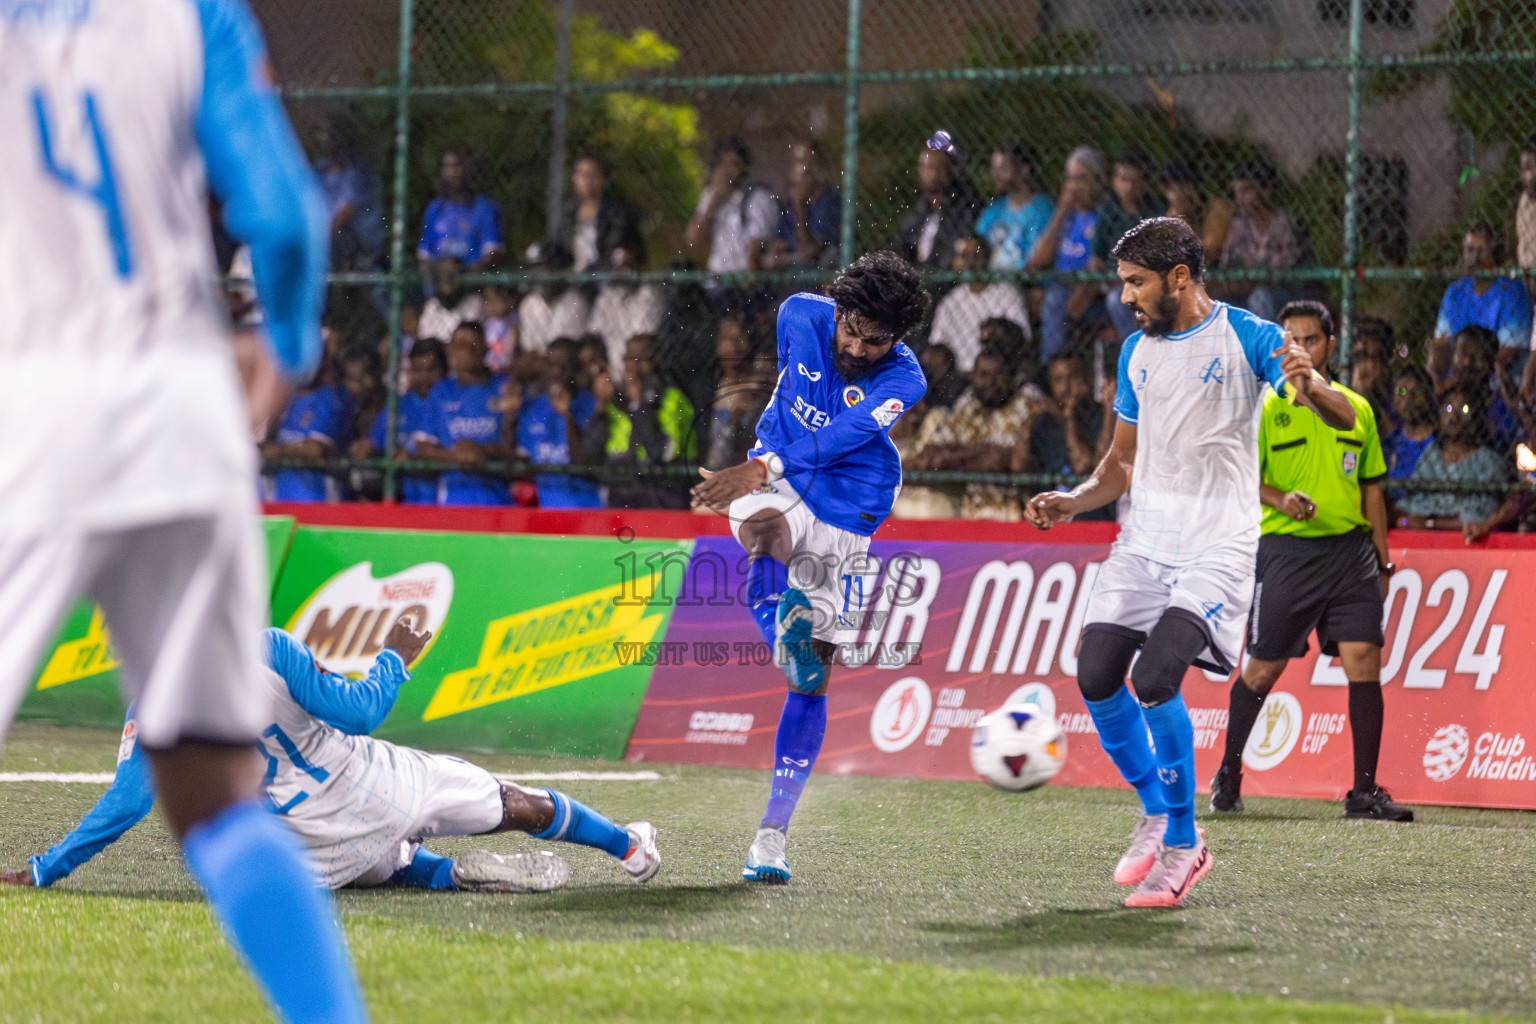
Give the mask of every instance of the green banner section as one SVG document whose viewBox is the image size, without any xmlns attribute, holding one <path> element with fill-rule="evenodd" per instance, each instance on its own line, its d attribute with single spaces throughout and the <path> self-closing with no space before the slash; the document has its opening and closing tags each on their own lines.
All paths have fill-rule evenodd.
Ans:
<svg viewBox="0 0 1536 1024">
<path fill-rule="evenodd" d="M 686 566 L 693 541 L 621 542 L 611 539 L 302 527 L 296 532 L 274 599 L 273 622 L 293 631 L 328 668 L 356 676 L 365 675 L 393 622 L 405 615 L 434 632 L 433 640 L 416 664 L 393 712 L 375 736 L 429 749 L 486 750 L 622 759 L 652 668 L 620 653 L 664 638 L 670 602 L 649 606 L 650 565 L 663 560 Z"/>
<path fill-rule="evenodd" d="M 55 644 L 44 654 L 36 674 L 36 686 L 21 705 L 17 717 L 48 720 L 67 725 L 120 728 L 125 710 L 118 691 L 117 662 L 99 611 L 88 600 L 78 605 L 67 618 Z M 291 516 L 262 517 L 270 585 L 275 589 L 291 544 L 296 524 Z"/>
</svg>

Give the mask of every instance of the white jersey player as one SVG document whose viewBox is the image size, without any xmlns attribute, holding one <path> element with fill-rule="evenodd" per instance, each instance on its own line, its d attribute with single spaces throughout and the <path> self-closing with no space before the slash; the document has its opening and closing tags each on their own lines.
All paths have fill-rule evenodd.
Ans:
<svg viewBox="0 0 1536 1024">
<path fill-rule="evenodd" d="M 1132 907 L 1178 905 L 1214 862 L 1194 821 L 1193 731 L 1179 685 L 1192 663 L 1229 672 L 1239 655 L 1243 626 L 1252 597 L 1260 515 L 1257 428 L 1265 385 L 1283 390 L 1338 430 L 1353 428 L 1354 408 L 1316 374 L 1306 351 L 1272 323 L 1208 297 L 1203 286 L 1204 255 L 1199 238 L 1180 218 L 1157 218 L 1141 222 L 1118 241 L 1113 252 L 1123 287 L 1122 298 L 1143 328 L 1122 346 L 1114 406 L 1118 417 L 1113 445 L 1091 478 L 1072 491 L 1035 495 L 1026 508 L 1027 519 L 1041 529 L 1112 502 L 1131 489 L 1131 510 L 1095 582 L 1086 613 L 1077 679 L 1105 750 L 1143 801 L 1143 814 L 1114 873 L 1118 884 L 1138 886 L 1125 902 Z M 1134 696 L 1124 685 L 1138 647 L 1141 653 L 1131 674 Z"/>
<path fill-rule="evenodd" d="M 271 86 L 260 30 L 241 0 L 29 0 L 0 4 L 0 275 L 8 296 L 0 333 L 0 610 L 0 730 L 8 724 L 61 617 L 83 595 L 100 604 L 121 662 L 122 688 L 136 709 L 167 817 L 211 903 L 281 1015 L 289 1021 L 361 1021 L 366 1016 L 339 932 L 294 840 L 259 804 L 251 747 L 269 716 L 254 643 L 263 614 L 265 573 L 254 518 L 254 460 L 207 223 L 209 187 L 223 204 L 228 230 L 250 247 L 275 359 L 291 381 L 306 381 L 317 363 L 328 228 L 322 198 Z"/>
</svg>

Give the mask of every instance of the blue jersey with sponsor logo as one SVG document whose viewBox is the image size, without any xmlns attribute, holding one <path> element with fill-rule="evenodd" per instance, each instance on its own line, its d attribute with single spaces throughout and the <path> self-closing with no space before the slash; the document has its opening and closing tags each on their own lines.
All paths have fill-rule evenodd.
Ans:
<svg viewBox="0 0 1536 1024">
<path fill-rule="evenodd" d="M 526 406 L 519 420 L 517 436 L 518 445 L 527 452 L 531 461 L 540 465 L 569 465 L 571 461 L 571 440 L 567 435 L 564 418 L 557 412 L 547 395 L 541 394 Z M 540 506 L 546 508 L 602 508 L 602 496 L 598 483 L 591 479 L 570 475 L 545 473 L 534 476 Z M 589 391 L 581 390 L 572 397 L 571 414 L 577 428 L 584 428 L 596 411 L 596 397 Z"/>
<path fill-rule="evenodd" d="M 428 434 L 443 448 L 451 449 L 458 441 L 467 440 L 480 444 L 496 444 L 501 440 L 502 414 L 498 409 L 502 379 L 495 377 L 483 383 L 463 384 L 449 377 L 435 385 L 427 400 L 431 407 Z M 442 505 L 506 505 L 512 503 L 505 480 L 483 474 L 454 471 L 443 473 L 438 482 L 438 503 Z"/>
<path fill-rule="evenodd" d="M 314 439 L 325 441 L 333 448 L 332 455 L 340 453 L 350 439 L 357 408 L 351 394 L 339 385 L 328 384 L 295 396 L 286 411 L 276 436 L 278 443 L 291 445 Z M 281 502 L 321 503 L 340 501 L 339 486 L 335 478 L 323 470 L 284 468 L 276 471 L 272 499 Z"/>
<path fill-rule="evenodd" d="M 914 352 L 900 342 L 864 376 L 852 382 L 839 377 L 833 365 L 835 303 L 828 297 L 800 292 L 780 306 L 777 325 L 779 373 L 775 391 L 757 426 L 757 442 L 749 455 L 773 452 L 784 460 L 786 481 L 798 492 L 818 519 L 838 528 L 866 536 L 872 535 L 890 512 L 901 485 L 901 459 L 888 434 L 896 419 L 926 395 L 926 381 Z"/>
<path fill-rule="evenodd" d="M 416 455 L 416 442 L 422 434 L 432 435 L 436 428 L 435 413 L 430 401 L 412 391 L 407 391 L 400 396 L 397 411 L 396 431 L 397 445 L 411 455 Z M 437 497 L 437 479 L 408 474 L 400 477 L 402 500 L 408 504 L 435 504 Z M 385 439 L 388 410 L 384 409 L 377 414 L 369 436 L 374 448 L 381 454 L 385 449 Z"/>
</svg>

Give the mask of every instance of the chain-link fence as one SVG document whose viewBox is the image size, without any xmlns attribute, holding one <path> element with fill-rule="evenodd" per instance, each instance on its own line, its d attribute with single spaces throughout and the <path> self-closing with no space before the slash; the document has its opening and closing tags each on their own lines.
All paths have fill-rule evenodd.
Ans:
<svg viewBox="0 0 1536 1024">
<path fill-rule="evenodd" d="M 1152 213 L 1184 216 L 1203 236 L 1211 293 L 1273 319 L 1289 299 L 1320 299 L 1336 317 L 1342 373 L 1372 401 L 1402 494 L 1428 447 L 1438 487 L 1506 489 L 1531 469 L 1526 421 L 1536 400 L 1536 360 L 1529 361 L 1536 218 L 1536 89 L 1536 2 L 1522 0 L 892 0 L 797 0 L 731 5 L 688 0 L 257 0 L 284 95 L 321 172 L 334 218 L 329 385 L 351 397 L 315 404 L 342 424 L 321 462 L 289 432 L 268 447 L 269 467 L 336 497 L 683 505 L 695 468 L 740 458 L 774 380 L 773 311 L 787 293 L 820 285 L 861 251 L 890 246 L 924 267 L 943 305 L 923 343 L 954 352 L 925 357 L 935 410 L 957 401 L 982 350 L 997 351 L 1018 407 L 1007 431 L 904 420 L 910 483 L 929 485 L 939 511 L 995 514 L 961 496 L 984 481 L 1011 489 L 1079 476 L 1098 440 L 1119 343 L 1128 329 L 1106 253 L 1121 230 Z M 455 343 L 462 321 L 478 322 L 493 376 L 465 399 L 497 428 L 416 445 L 438 428 L 421 420 L 438 340 Z M 1487 505 L 1447 494 L 1405 508 L 1488 521 Z M 924 451 L 965 446 L 1011 450 L 957 462 Z M 1016 440 L 1054 416 L 1053 443 Z M 442 469 L 452 480 L 494 478 L 489 489 L 443 487 Z M 1063 353 L 1083 366 L 1077 375 L 1049 368 Z"/>
</svg>

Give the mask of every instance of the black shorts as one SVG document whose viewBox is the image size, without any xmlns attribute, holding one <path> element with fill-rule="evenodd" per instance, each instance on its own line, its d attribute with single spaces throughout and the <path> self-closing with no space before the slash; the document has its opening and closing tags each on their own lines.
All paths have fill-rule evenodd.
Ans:
<svg viewBox="0 0 1536 1024">
<path fill-rule="evenodd" d="M 1336 657 L 1341 641 L 1383 645 L 1383 603 L 1377 557 L 1370 535 L 1362 530 L 1342 535 L 1322 538 L 1264 534 L 1260 540 L 1257 558 L 1255 592 L 1249 615 L 1247 651 L 1252 658 L 1275 662 L 1307 654 L 1309 633 L 1316 628 L 1322 653 Z"/>
</svg>

